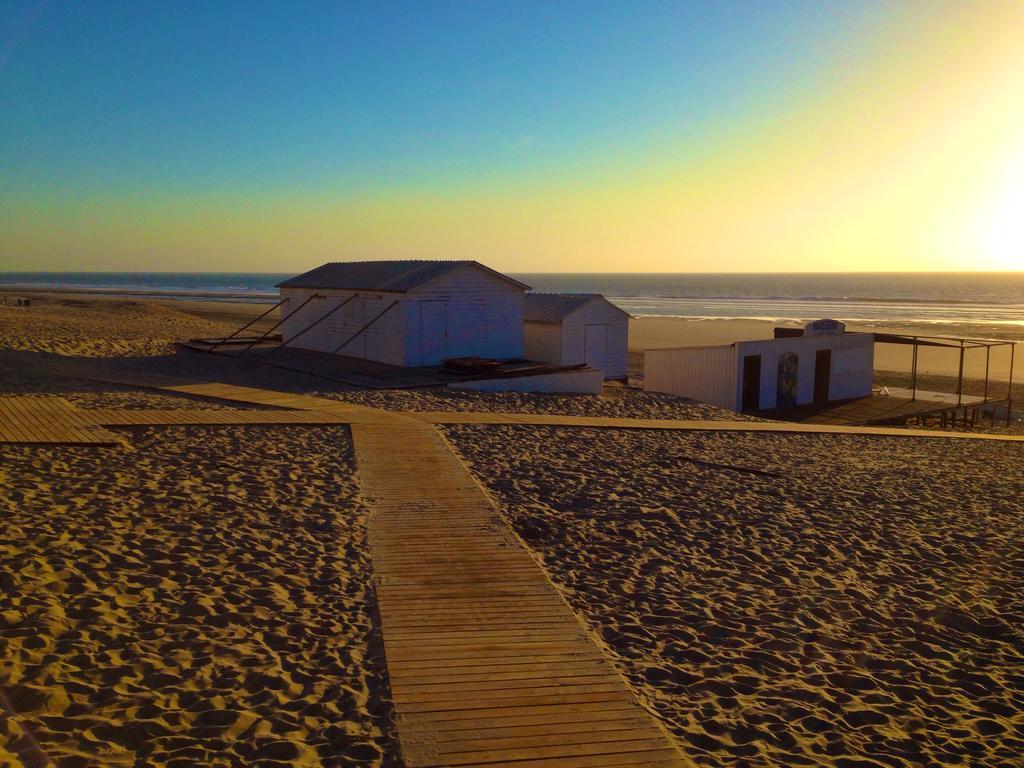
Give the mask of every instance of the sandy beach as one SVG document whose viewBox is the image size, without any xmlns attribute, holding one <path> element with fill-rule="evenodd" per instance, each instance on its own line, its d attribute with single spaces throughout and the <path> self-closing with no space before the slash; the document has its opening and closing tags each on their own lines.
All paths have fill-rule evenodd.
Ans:
<svg viewBox="0 0 1024 768">
<path fill-rule="evenodd" d="M 49 765 L 41 755 L 62 766 L 127 765 L 385 765 L 394 756 L 394 733 L 370 582 L 370 564 L 365 542 L 365 516 L 352 475 L 354 470 L 346 430 L 176 428 L 132 431 L 130 451 L 94 451 L 71 448 L 0 447 L 3 589 L 0 631 L 5 648 L 1 689 L 38 746 L 34 748 L 10 720 L 0 741 L 28 765 Z"/>
<path fill-rule="evenodd" d="M 699 766 L 829 766 L 1008 765 L 1023 751 L 1024 665 L 1020 445 L 855 437 L 668 433 L 464 426 L 443 431 L 639 699 L 673 735 L 685 756 Z M 348 428 L 177 427 L 120 429 L 130 449 L 0 446 L 0 640 L 7 649 L 0 670 L 8 715 L 0 723 L 0 763 L 32 765 L 402 765 L 373 587 L 373 565 Z M 89 380 L 88 371 L 161 373 L 298 392 L 394 411 L 478 411 L 701 419 L 738 418 L 731 413 L 679 398 L 610 387 L 601 397 L 463 393 L 440 389 L 370 391 L 227 358 L 174 351 L 174 340 L 228 333 L 258 305 L 52 298 L 25 308 L 0 307 L 0 395 L 57 394 L 80 408 L 225 408 L 220 401 Z"/>
<path fill-rule="evenodd" d="M 445 432 L 495 498 L 520 539 L 531 549 L 646 704 L 671 730 L 695 764 L 709 766 L 1009 766 L 1023 753 L 1024 586 L 1019 446 L 929 444 L 911 440 L 755 435 L 697 435 L 453 426 Z"/>
<path fill-rule="evenodd" d="M 181 338 L 232 332 L 265 312 L 272 305 L 237 301 L 219 300 L 120 298 L 85 291 L 51 292 L 44 291 L 32 292 L 18 291 L 16 295 L 29 295 L 49 306 L 69 303 L 84 310 L 94 305 L 97 312 L 116 305 L 159 307 L 184 316 L 174 325 Z M 775 324 L 767 321 L 735 319 L 697 320 L 673 317 L 641 317 L 630 320 L 629 349 L 637 359 L 644 349 L 730 344 L 735 341 L 772 338 Z M 1008 327 L 977 328 L 950 323 L 915 327 L 894 325 L 886 328 L 850 323 L 847 330 L 871 332 L 883 330 L 895 334 L 990 338 L 1017 342 L 1016 372 L 1024 371 L 1024 332 Z M 878 384 L 887 384 L 887 378 L 896 381 L 911 369 L 911 348 L 878 343 L 875 349 Z M 959 367 L 957 350 L 933 350 L 921 348 L 919 352 L 919 375 L 944 377 L 957 376 Z M 1006 382 L 1009 372 L 1010 354 L 1007 346 L 993 351 L 988 361 L 990 377 Z M 979 380 L 984 377 L 986 362 L 984 350 L 975 350 L 965 356 L 965 378 Z M 280 314 L 275 310 L 251 327 L 258 333 L 277 322 Z M 139 317 L 132 322 L 132 327 L 143 328 Z M 204 321 L 193 326 L 187 318 Z M 0 306 L 0 323 L 2 323 L 4 307 Z M 0 296 L 16 293 L 0 291 Z"/>
</svg>

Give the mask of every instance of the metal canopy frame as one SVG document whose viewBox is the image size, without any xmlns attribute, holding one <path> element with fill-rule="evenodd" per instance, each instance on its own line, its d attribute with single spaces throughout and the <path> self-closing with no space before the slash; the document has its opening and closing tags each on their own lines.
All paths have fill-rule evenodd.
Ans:
<svg viewBox="0 0 1024 768">
<path fill-rule="evenodd" d="M 875 343 L 913 345 L 912 366 L 912 400 L 916 400 L 916 391 L 918 364 L 918 348 L 922 346 L 949 348 L 959 350 L 959 366 L 957 386 L 957 406 L 963 405 L 964 362 L 966 351 L 976 349 L 985 349 L 986 355 L 983 403 L 990 402 L 989 394 L 991 349 L 995 347 L 1010 346 L 1010 362 L 1006 398 L 993 398 L 992 401 L 1006 401 L 1012 405 L 1012 395 L 1016 342 L 1011 340 L 997 340 L 939 336 L 908 336 L 896 334 L 875 333 Z"/>
</svg>

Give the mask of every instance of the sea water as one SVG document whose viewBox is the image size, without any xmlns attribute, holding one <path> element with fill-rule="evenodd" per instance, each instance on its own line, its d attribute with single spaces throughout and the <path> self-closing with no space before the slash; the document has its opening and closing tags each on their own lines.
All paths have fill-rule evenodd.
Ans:
<svg viewBox="0 0 1024 768">
<path fill-rule="evenodd" d="M 868 326 L 923 325 L 972 327 L 1002 336 L 1024 337 L 1024 272 L 1000 273 L 692 274 L 512 274 L 539 292 L 599 292 L 635 316 L 679 317 L 693 319 L 758 319 L 779 322 L 802 322 L 828 316 Z M 74 289 L 151 297 L 272 302 L 277 294 L 275 284 L 293 275 L 281 273 L 212 273 L 42 272 L 38 273 L 0 273 L 0 287 Z"/>
</svg>

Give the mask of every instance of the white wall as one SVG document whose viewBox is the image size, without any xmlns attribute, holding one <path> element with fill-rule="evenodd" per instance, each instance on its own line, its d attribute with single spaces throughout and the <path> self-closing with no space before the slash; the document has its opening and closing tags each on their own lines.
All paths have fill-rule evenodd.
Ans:
<svg viewBox="0 0 1024 768">
<path fill-rule="evenodd" d="M 353 291 L 281 288 L 281 296 L 291 300 L 282 307 L 282 314 L 292 314 L 282 325 L 283 340 L 293 347 L 331 353 L 343 342 L 395 301 L 399 303 L 357 337 L 351 344 L 340 350 L 338 354 L 378 361 L 394 365 L 405 365 L 405 325 L 403 319 L 403 294 L 359 291 L 357 297 L 304 334 L 302 330 L 353 295 Z M 313 299 L 295 314 L 296 309 L 312 294 L 319 294 L 322 298 Z"/>
<path fill-rule="evenodd" d="M 562 349 L 561 340 L 562 328 L 561 323 L 525 322 L 525 329 L 524 352 L 526 359 L 561 364 L 562 360 Z"/>
<path fill-rule="evenodd" d="M 561 362 L 565 365 L 572 365 L 585 362 L 585 327 L 589 324 L 603 324 L 607 326 L 607 365 L 604 373 L 605 379 L 624 379 L 627 375 L 628 317 L 616 308 L 603 300 L 595 299 L 584 304 L 564 318 L 562 322 L 562 335 Z"/>
<path fill-rule="evenodd" d="M 441 359 L 425 359 L 420 348 L 419 308 L 414 304 L 419 301 L 440 300 L 447 303 L 447 340 L 444 357 L 475 356 L 499 359 L 522 358 L 524 354 L 524 290 L 496 276 L 470 265 L 465 265 L 420 288 L 409 292 L 406 316 L 406 357 L 410 366 L 439 364 Z"/>
<path fill-rule="evenodd" d="M 644 352 L 644 390 L 679 395 L 730 410 L 738 410 L 736 395 L 737 364 L 736 347 L 726 346 L 679 349 L 651 349 Z"/>
<path fill-rule="evenodd" d="M 798 356 L 797 405 L 813 403 L 816 352 L 820 349 L 832 349 L 829 395 L 829 400 L 839 400 L 872 395 L 874 334 L 848 333 L 845 334 L 809 336 L 742 342 L 737 343 L 737 376 L 735 386 L 735 403 L 740 404 L 742 393 L 742 359 L 747 356 L 761 355 L 761 376 L 760 409 L 776 408 L 777 402 L 778 362 L 781 355 L 790 351 Z"/>
</svg>

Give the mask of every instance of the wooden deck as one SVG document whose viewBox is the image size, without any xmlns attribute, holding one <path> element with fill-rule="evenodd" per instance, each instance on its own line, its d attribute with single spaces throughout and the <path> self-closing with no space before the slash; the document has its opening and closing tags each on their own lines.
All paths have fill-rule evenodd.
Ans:
<svg viewBox="0 0 1024 768">
<path fill-rule="evenodd" d="M 890 388 L 890 394 L 861 398 L 811 412 L 807 418 L 801 420 L 805 423 L 843 425 L 871 425 L 900 422 L 921 417 L 934 417 L 984 405 L 986 401 L 982 397 L 963 395 L 960 399 L 956 394 L 920 391 L 913 393 L 909 390 Z M 1007 401 L 988 400 L 987 405 L 998 405 Z"/>
<path fill-rule="evenodd" d="M 621 677 L 610 666 L 537 565 L 502 522 L 482 490 L 433 427 L 407 418 L 403 423 L 355 425 L 353 433 L 359 480 L 372 505 L 370 536 L 386 654 L 404 758 L 409 766 L 517 766 L 527 768 L 562 766 L 682 766 L 682 758 L 650 715 L 638 706 Z"/>
<path fill-rule="evenodd" d="M 0 397 L 0 443 L 66 445 L 122 445 L 119 436 L 104 429 L 85 412 L 80 411 L 62 398 L 41 396 Z"/>
</svg>

